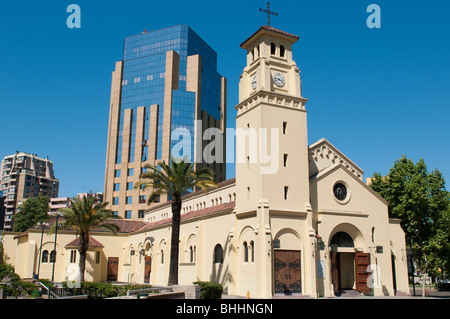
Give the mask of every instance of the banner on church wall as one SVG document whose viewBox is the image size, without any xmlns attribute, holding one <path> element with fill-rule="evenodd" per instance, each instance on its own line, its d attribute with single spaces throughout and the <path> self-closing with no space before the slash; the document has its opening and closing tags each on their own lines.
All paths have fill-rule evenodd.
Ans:
<svg viewBox="0 0 450 319">
<path fill-rule="evenodd" d="M 317 277 L 319 278 L 323 278 L 323 279 L 325 278 L 324 269 L 324 261 L 322 260 L 318 260 L 317 263 Z"/>
</svg>

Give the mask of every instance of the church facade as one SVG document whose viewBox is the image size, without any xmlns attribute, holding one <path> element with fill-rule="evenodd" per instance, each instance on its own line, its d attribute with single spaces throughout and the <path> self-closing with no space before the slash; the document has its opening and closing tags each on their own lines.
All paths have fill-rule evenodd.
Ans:
<svg viewBox="0 0 450 319">
<path fill-rule="evenodd" d="M 333 296 L 340 291 L 350 289 L 373 295 L 400 295 L 409 293 L 405 237 L 399 221 L 388 217 L 388 203 L 364 183 L 362 170 L 325 138 L 308 146 L 306 100 L 302 95 L 300 72 L 292 57 L 292 45 L 298 40 L 296 36 L 269 26 L 263 26 L 240 45 L 247 53 L 247 64 L 240 79 L 236 123 L 236 130 L 246 133 L 236 139 L 236 178 L 220 182 L 218 188 L 207 192 L 197 191 L 184 196 L 180 233 L 179 284 L 190 284 L 196 281 L 211 281 L 221 283 L 229 295 L 249 296 L 253 298 L 271 298 L 277 294 L 300 294 L 314 298 Z M 92 232 L 86 276 L 87 280 L 136 282 L 163 285 L 167 284 L 169 271 L 171 212 L 171 203 L 163 203 L 146 211 L 144 221 L 115 221 L 122 229 L 116 236 L 103 232 Z M 53 237 L 34 227 L 24 234 L 10 234 L 5 237 L 6 251 L 21 277 L 31 277 L 40 264 L 41 278 L 50 276 L 50 263 L 43 264 L 39 247 L 50 252 L 54 244 Z M 75 263 L 76 236 L 73 232 L 62 230 L 58 235 L 57 258 L 53 272 L 57 281 L 65 280 L 70 263 Z"/>
</svg>

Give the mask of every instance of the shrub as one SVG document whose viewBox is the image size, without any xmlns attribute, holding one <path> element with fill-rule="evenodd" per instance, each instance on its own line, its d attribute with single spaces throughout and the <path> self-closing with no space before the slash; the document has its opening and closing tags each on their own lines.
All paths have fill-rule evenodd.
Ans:
<svg viewBox="0 0 450 319">
<path fill-rule="evenodd" d="M 442 282 L 436 285 L 436 289 L 439 291 L 450 291 L 450 283 L 446 283 Z"/>
<path fill-rule="evenodd" d="M 207 282 L 197 281 L 199 282 L 193 282 L 193 284 L 199 285 L 201 290 L 200 300 L 201 299 L 221 299 L 223 291 L 223 287 L 222 285 L 217 283 Z"/>
<path fill-rule="evenodd" d="M 75 288 L 75 295 L 88 295 L 88 298 L 94 299 L 115 297 L 118 296 L 126 295 L 128 290 L 134 289 L 138 289 L 151 288 L 151 286 L 143 284 L 141 285 L 137 284 L 121 285 L 114 285 L 110 283 L 98 282 L 81 282 L 81 288 Z M 67 283 L 63 281 L 63 287 L 67 289 Z"/>
</svg>

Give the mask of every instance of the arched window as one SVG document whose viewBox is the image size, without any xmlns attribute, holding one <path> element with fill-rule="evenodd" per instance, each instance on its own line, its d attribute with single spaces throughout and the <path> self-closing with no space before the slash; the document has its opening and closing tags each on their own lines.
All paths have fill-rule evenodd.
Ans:
<svg viewBox="0 0 450 319">
<path fill-rule="evenodd" d="M 252 241 L 250 242 L 251 256 L 251 262 L 254 262 L 254 256 L 255 258 L 254 253 L 254 241 Z"/>
<path fill-rule="evenodd" d="M 49 254 L 47 250 L 44 250 L 42 254 L 42 257 L 41 262 L 43 263 L 47 263 L 48 261 L 48 254 Z"/>
<path fill-rule="evenodd" d="M 195 264 L 196 260 L 196 246 L 193 246 L 193 261 Z"/>
<path fill-rule="evenodd" d="M 54 250 L 52 250 L 50 254 L 50 259 L 48 260 L 52 263 L 56 262 L 56 251 Z"/>
<path fill-rule="evenodd" d="M 219 244 L 217 244 L 214 249 L 214 255 L 213 257 L 214 263 L 223 263 L 223 250 L 221 245 Z"/>
<path fill-rule="evenodd" d="M 70 263 L 76 263 L 76 250 L 71 250 L 70 261 Z"/>
<path fill-rule="evenodd" d="M 283 45 L 280 45 L 280 57 L 284 57 L 285 55 L 285 49 Z"/>
<path fill-rule="evenodd" d="M 196 246 L 190 246 L 190 261 L 191 263 L 195 263 Z"/>
<path fill-rule="evenodd" d="M 271 55 L 275 55 L 276 53 L 276 47 L 274 43 L 271 43 Z"/>
<path fill-rule="evenodd" d="M 243 245 L 244 253 L 244 262 L 248 262 L 248 247 L 247 242 L 244 241 Z"/>
<path fill-rule="evenodd" d="M 164 262 L 164 252 L 165 251 L 161 250 L 161 264 L 165 263 Z"/>
<path fill-rule="evenodd" d="M 337 232 L 332 238 L 330 242 L 330 245 L 335 245 L 338 247 L 354 247 L 354 243 L 353 240 L 349 234 L 345 232 Z"/>
</svg>

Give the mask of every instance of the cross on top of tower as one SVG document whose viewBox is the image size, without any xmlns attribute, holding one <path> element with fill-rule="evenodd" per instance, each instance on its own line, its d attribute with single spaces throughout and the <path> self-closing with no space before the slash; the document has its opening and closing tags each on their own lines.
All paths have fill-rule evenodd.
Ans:
<svg viewBox="0 0 450 319">
<path fill-rule="evenodd" d="M 270 26 L 270 15 L 274 15 L 276 16 L 279 14 L 275 12 L 270 10 L 270 2 L 267 2 L 267 9 L 264 9 L 260 8 L 259 11 L 266 13 L 267 13 L 267 25 Z"/>
</svg>

